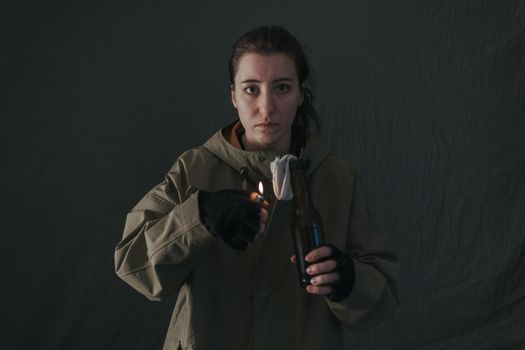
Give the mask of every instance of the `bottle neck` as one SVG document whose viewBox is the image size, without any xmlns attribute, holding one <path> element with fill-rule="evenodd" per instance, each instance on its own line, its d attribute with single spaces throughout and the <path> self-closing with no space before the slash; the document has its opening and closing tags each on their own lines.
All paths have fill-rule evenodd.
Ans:
<svg viewBox="0 0 525 350">
<path fill-rule="evenodd" d="M 290 161 L 290 167 L 292 184 L 293 196 L 293 203 L 295 207 L 303 206 L 307 207 L 311 205 L 310 193 L 309 192 L 305 174 L 301 161 L 298 159 Z"/>
</svg>

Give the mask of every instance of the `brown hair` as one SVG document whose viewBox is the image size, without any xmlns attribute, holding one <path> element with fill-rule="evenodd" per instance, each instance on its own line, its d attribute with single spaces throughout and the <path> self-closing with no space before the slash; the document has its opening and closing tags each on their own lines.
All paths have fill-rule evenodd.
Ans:
<svg viewBox="0 0 525 350">
<path fill-rule="evenodd" d="M 292 34 L 282 27 L 278 26 L 263 26 L 254 29 L 246 33 L 239 38 L 232 47 L 233 49 L 229 62 L 229 69 L 230 83 L 234 86 L 234 78 L 237 71 L 239 62 L 242 56 L 247 53 L 255 53 L 266 55 L 276 53 L 282 53 L 290 55 L 293 58 L 298 76 L 299 84 L 304 96 L 303 103 L 298 107 L 295 119 L 293 125 L 296 133 L 302 128 L 307 135 L 311 133 L 311 121 L 317 129 L 320 129 L 320 119 L 313 105 L 313 95 L 311 91 L 312 81 L 310 75 L 310 67 L 304 53 L 303 46 Z"/>
</svg>

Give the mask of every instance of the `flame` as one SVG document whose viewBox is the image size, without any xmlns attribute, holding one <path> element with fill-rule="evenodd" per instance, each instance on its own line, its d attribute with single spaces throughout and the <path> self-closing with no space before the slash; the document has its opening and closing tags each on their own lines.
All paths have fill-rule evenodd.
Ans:
<svg viewBox="0 0 525 350">
<path fill-rule="evenodd" d="M 264 190 L 263 185 L 261 181 L 259 181 L 259 186 L 258 184 L 259 192 L 262 196 L 264 192 Z"/>
</svg>

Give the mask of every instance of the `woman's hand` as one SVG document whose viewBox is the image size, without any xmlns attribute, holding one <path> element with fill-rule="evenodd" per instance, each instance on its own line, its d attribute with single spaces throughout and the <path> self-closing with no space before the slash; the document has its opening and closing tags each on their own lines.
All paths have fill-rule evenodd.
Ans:
<svg viewBox="0 0 525 350">
<path fill-rule="evenodd" d="M 246 250 L 249 243 L 253 241 L 258 233 L 262 233 L 265 229 L 269 214 L 267 210 L 269 206 L 268 202 L 264 201 L 260 203 L 251 200 L 248 192 L 236 190 L 224 190 L 213 192 L 199 191 L 199 210 L 202 221 L 209 231 L 209 232 L 222 238 L 226 244 L 237 250 Z"/>
<path fill-rule="evenodd" d="M 341 301 L 350 293 L 353 288 L 355 280 L 355 275 L 353 262 L 351 257 L 347 254 L 341 251 L 336 247 L 332 245 L 326 244 L 309 252 L 304 258 L 309 264 L 306 272 L 312 277 L 310 281 L 311 284 L 306 287 L 306 291 L 311 294 L 327 296 L 331 301 Z M 295 254 L 291 258 L 291 262 L 295 264 L 297 260 Z"/>
</svg>

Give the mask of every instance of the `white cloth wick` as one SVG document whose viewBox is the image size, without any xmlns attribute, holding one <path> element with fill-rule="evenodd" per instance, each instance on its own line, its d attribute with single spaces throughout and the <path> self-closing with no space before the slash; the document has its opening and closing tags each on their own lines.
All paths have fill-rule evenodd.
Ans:
<svg viewBox="0 0 525 350">
<path fill-rule="evenodd" d="M 291 200 L 293 197 L 293 192 L 291 184 L 291 177 L 289 161 L 299 158 L 291 154 L 287 154 L 280 157 L 278 156 L 272 161 L 270 165 L 272 174 L 272 179 L 274 194 L 278 200 Z"/>
</svg>

